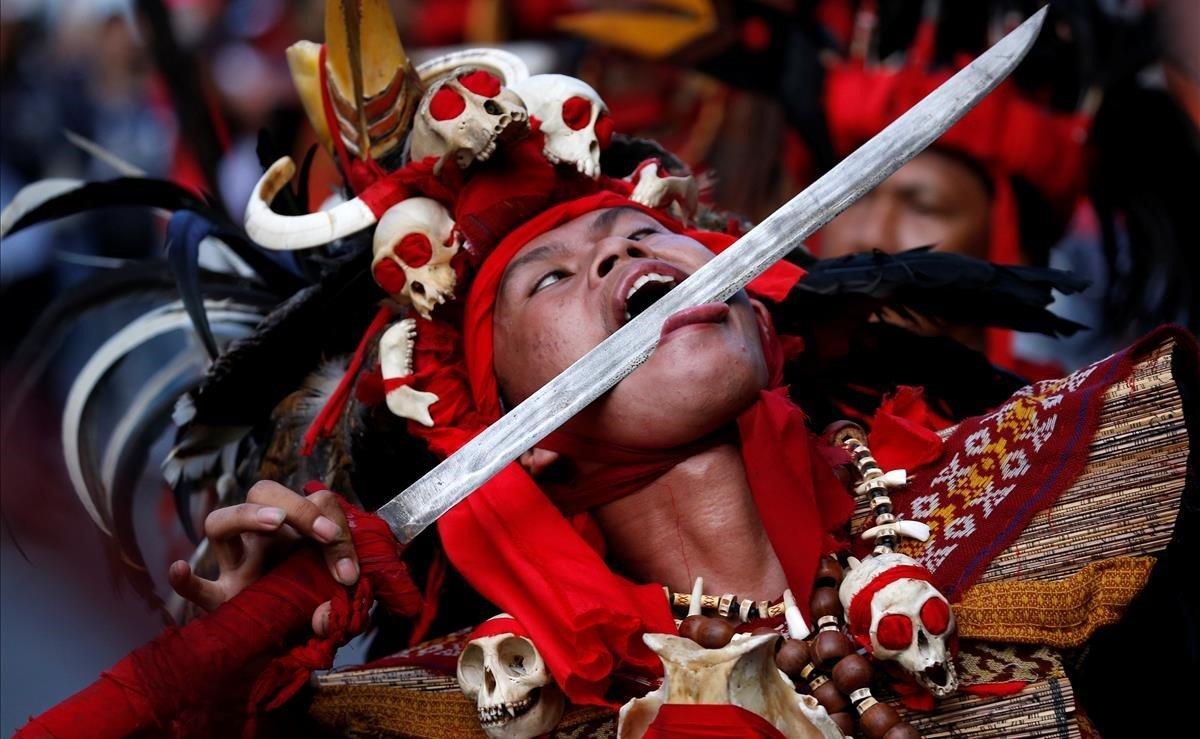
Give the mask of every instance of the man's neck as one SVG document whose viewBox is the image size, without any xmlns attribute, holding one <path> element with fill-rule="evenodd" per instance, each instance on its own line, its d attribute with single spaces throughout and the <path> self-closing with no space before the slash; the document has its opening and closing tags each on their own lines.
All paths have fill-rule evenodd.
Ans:
<svg viewBox="0 0 1200 739">
<path fill-rule="evenodd" d="M 683 461 L 641 491 L 593 510 L 608 543 L 609 555 L 623 572 L 637 581 L 661 583 L 674 591 L 690 592 L 695 576 L 704 577 L 706 594 L 732 593 L 740 598 L 777 599 L 786 586 L 786 579 L 761 522 L 747 480 L 740 452 L 733 444 L 720 444 Z"/>
</svg>

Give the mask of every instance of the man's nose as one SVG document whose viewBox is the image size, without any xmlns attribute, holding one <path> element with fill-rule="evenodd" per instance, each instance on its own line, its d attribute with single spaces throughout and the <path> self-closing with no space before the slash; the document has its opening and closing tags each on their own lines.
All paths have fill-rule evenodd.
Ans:
<svg viewBox="0 0 1200 739">
<path fill-rule="evenodd" d="M 863 252 L 878 250 L 890 254 L 900 250 L 898 239 L 898 209 L 891 203 L 878 198 L 872 198 L 870 202 L 858 204 L 844 214 L 852 220 L 850 252 Z"/>
<path fill-rule="evenodd" d="M 621 236 L 610 236 L 597 241 L 590 276 L 594 283 L 599 283 L 618 266 L 620 261 L 625 260 L 650 257 L 649 252 L 637 242 Z"/>
</svg>

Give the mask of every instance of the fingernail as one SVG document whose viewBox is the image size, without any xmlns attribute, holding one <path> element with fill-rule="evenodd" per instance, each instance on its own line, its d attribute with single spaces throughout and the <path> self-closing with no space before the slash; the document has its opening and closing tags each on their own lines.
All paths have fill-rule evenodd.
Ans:
<svg viewBox="0 0 1200 739">
<path fill-rule="evenodd" d="M 277 526 L 281 524 L 285 517 L 285 513 L 282 509 L 273 507 L 266 507 L 258 510 L 256 515 L 257 520 L 261 523 L 272 526 Z"/>
<path fill-rule="evenodd" d="M 321 635 L 325 635 L 328 631 L 329 611 L 325 609 L 319 616 L 316 632 Z"/>
<path fill-rule="evenodd" d="M 329 542 L 338 537 L 341 533 L 340 527 L 332 521 L 324 516 L 320 516 L 313 522 L 313 530 L 317 537 L 325 542 Z"/>
<path fill-rule="evenodd" d="M 344 585 L 352 585 L 356 580 L 358 576 L 358 569 L 354 562 L 349 558 L 343 558 L 337 561 L 335 567 L 337 579 Z"/>
</svg>

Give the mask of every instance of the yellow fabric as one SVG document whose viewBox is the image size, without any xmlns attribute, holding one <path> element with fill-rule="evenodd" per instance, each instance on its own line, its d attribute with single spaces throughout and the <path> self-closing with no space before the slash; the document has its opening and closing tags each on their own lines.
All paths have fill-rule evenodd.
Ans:
<svg viewBox="0 0 1200 739">
<path fill-rule="evenodd" d="M 1129 602 L 1145 585 L 1155 558 L 1142 556 L 1113 558 L 1089 564 L 1072 576 L 1052 581 L 1011 581 L 977 584 L 966 591 L 962 600 L 953 606 L 959 636 L 964 638 L 1046 645 L 1061 648 L 1080 646 L 1098 627 L 1117 622 Z"/>
<path fill-rule="evenodd" d="M 708 0 L 658 0 L 645 11 L 598 11 L 573 14 L 558 20 L 556 24 L 559 29 L 600 43 L 604 45 L 653 59 L 660 59 L 678 51 L 689 44 L 714 32 L 718 28 L 716 11 Z"/>
</svg>

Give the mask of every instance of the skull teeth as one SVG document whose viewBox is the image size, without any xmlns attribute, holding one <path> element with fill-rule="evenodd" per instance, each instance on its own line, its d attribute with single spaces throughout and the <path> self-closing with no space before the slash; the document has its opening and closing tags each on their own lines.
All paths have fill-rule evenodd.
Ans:
<svg viewBox="0 0 1200 739">
<path fill-rule="evenodd" d="M 672 286 L 675 284 L 675 278 L 671 276 L 654 273 L 648 273 L 637 278 L 625 297 L 625 301 L 627 305 L 637 292 L 646 285 L 652 283 L 666 284 Z M 633 319 L 630 312 L 627 308 L 624 315 L 626 321 Z"/>
<path fill-rule="evenodd" d="M 535 701 L 535 696 L 531 694 L 517 701 L 511 701 L 489 706 L 482 706 L 477 709 L 478 717 L 483 726 L 495 726 L 503 724 L 527 712 L 533 705 Z"/>
</svg>

